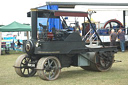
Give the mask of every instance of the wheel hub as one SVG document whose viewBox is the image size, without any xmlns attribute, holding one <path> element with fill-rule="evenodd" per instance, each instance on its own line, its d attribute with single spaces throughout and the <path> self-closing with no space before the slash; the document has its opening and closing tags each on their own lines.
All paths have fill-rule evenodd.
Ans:
<svg viewBox="0 0 128 85">
<path fill-rule="evenodd" d="M 48 65 L 46 68 L 46 72 L 50 72 L 52 69 L 51 65 L 50 68 Z"/>
</svg>

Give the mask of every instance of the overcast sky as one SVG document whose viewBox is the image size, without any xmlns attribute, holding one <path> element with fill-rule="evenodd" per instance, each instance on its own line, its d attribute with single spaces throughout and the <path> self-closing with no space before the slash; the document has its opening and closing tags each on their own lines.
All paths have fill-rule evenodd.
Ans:
<svg viewBox="0 0 128 85">
<path fill-rule="evenodd" d="M 31 23 L 30 18 L 27 17 L 27 12 L 31 10 L 29 9 L 32 8 L 38 7 L 44 5 L 45 5 L 46 1 L 51 1 L 49 0 L 1 0 L 0 3 L 0 26 L 1 24 L 6 25 L 14 21 L 16 21 L 22 23 Z M 101 22 L 105 21 L 103 22 L 107 21 L 107 19 L 111 18 L 115 18 L 119 19 L 118 18 L 122 21 L 122 13 L 121 11 L 117 12 L 112 12 L 111 10 L 111 12 L 108 16 L 108 12 L 97 12 L 97 14 L 95 15 L 93 15 L 93 18 L 97 21 L 101 21 Z M 88 0 L 90 1 L 82 0 L 70 0 L 72 2 L 103 2 L 103 0 Z M 120 0 L 119 2 L 119 0 L 114 3 L 128 3 L 128 1 L 124 0 Z M 115 1 L 116 0 L 108 0 L 105 2 L 107 2 L 111 3 Z M 50 0 L 53 1 L 61 1 L 62 3 L 62 0 Z M 69 0 L 65 0 L 64 1 L 66 2 L 67 1 L 69 2 Z M 102 15 L 104 16 L 100 16 L 101 13 L 103 13 Z M 102 17 L 105 16 L 105 18 Z"/>
</svg>

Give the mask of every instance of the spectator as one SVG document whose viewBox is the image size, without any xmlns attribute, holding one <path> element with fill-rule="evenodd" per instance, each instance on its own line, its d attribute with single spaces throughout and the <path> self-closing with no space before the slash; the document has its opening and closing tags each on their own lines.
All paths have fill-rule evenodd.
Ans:
<svg viewBox="0 0 128 85">
<path fill-rule="evenodd" d="M 19 49 L 21 47 L 22 43 L 20 43 L 19 38 L 16 42 Z"/>
<path fill-rule="evenodd" d="M 116 43 L 117 35 L 114 30 L 114 29 L 111 30 L 110 39 L 110 46 L 116 46 Z"/>
<path fill-rule="evenodd" d="M 11 44 L 12 49 L 13 48 L 14 51 L 15 49 L 15 47 L 14 38 L 12 43 Z"/>
<path fill-rule="evenodd" d="M 125 34 L 120 28 L 118 31 L 118 38 L 120 42 L 121 51 L 124 52 L 125 50 Z"/>
</svg>

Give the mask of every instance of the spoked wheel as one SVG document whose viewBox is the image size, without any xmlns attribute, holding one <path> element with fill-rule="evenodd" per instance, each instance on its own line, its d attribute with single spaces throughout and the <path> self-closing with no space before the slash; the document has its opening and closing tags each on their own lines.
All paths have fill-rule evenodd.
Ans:
<svg viewBox="0 0 128 85">
<path fill-rule="evenodd" d="M 104 28 L 109 27 L 109 28 L 113 28 L 113 24 L 115 26 L 116 24 L 116 28 L 123 28 L 124 27 L 121 22 L 115 19 L 110 19 L 112 20 L 109 20 L 105 23 Z"/>
<path fill-rule="evenodd" d="M 110 52 L 106 52 L 102 53 L 96 53 L 94 57 L 93 56 L 92 61 L 96 62 L 95 63 L 91 63 L 91 67 L 93 70 L 100 71 L 108 71 L 111 67 L 114 61 L 114 55 Z"/>
<path fill-rule="evenodd" d="M 42 79 L 49 80 L 56 80 L 54 79 L 58 78 L 59 75 L 61 71 L 61 65 L 59 61 L 56 57 L 51 56 L 42 58 L 38 61 L 37 68 L 37 72 L 38 76 Z"/>
<path fill-rule="evenodd" d="M 81 68 L 85 69 L 83 70 L 87 70 L 100 71 L 108 71 L 111 67 L 114 61 L 114 56 L 112 52 L 101 52 L 103 53 L 97 52 L 89 52 L 88 55 L 90 61 L 90 65 L 88 66 L 81 66 Z"/>
<path fill-rule="evenodd" d="M 16 61 L 15 65 L 14 65 L 16 73 L 20 76 L 23 77 L 27 77 L 34 76 L 36 72 L 36 69 L 35 71 L 34 67 L 28 65 L 31 63 L 31 59 L 27 56 L 29 55 L 24 54 L 24 55 L 19 56 Z"/>
</svg>

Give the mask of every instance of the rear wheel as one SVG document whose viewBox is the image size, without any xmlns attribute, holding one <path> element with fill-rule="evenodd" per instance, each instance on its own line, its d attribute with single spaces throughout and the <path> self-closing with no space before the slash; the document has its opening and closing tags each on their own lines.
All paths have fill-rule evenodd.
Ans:
<svg viewBox="0 0 128 85">
<path fill-rule="evenodd" d="M 111 67 L 114 61 L 114 56 L 111 52 L 107 52 L 101 53 L 97 52 L 99 53 L 96 53 L 94 57 L 92 58 L 95 63 L 91 63 L 91 67 L 93 70 L 100 71 L 108 71 Z"/>
<path fill-rule="evenodd" d="M 41 58 L 38 62 L 37 67 L 37 73 L 40 78 L 46 80 L 56 80 L 54 79 L 58 78 L 59 75 L 61 71 L 61 65 L 59 61 L 56 57 L 50 56 L 48 57 Z"/>
<path fill-rule="evenodd" d="M 16 61 L 15 65 L 14 65 L 16 73 L 20 76 L 23 77 L 27 77 L 34 76 L 36 72 L 36 70 L 34 69 L 35 68 L 28 65 L 33 61 L 27 56 L 29 55 L 25 54 L 20 56 L 19 56 Z"/>
<path fill-rule="evenodd" d="M 90 66 L 82 66 L 81 68 L 85 69 L 83 70 L 88 70 L 101 71 L 108 71 L 111 67 L 114 61 L 114 56 L 112 52 L 102 52 L 104 53 L 96 52 L 98 53 L 93 52 L 89 54 L 91 55 L 90 58 Z"/>
</svg>

